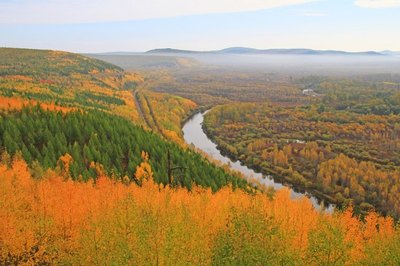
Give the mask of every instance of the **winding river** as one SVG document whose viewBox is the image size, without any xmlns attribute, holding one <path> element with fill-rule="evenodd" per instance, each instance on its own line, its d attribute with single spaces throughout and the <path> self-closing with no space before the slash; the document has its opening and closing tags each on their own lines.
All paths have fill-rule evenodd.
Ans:
<svg viewBox="0 0 400 266">
<path fill-rule="evenodd" d="M 277 190 L 287 187 L 290 191 L 292 199 L 296 199 L 300 198 L 304 196 L 308 197 L 311 201 L 313 205 L 317 210 L 321 210 L 321 206 L 317 199 L 307 193 L 302 193 L 294 191 L 293 189 L 281 183 L 274 181 L 271 176 L 266 176 L 260 173 L 258 173 L 244 165 L 242 165 L 240 161 L 233 162 L 230 158 L 223 156 L 219 150 L 217 149 L 217 145 L 211 141 L 202 129 L 202 125 L 206 111 L 202 113 L 198 113 L 192 116 L 184 125 L 182 129 L 183 130 L 185 142 L 189 144 L 193 144 L 197 148 L 201 150 L 205 153 L 212 158 L 230 166 L 232 170 L 238 171 L 245 175 L 245 176 L 255 178 L 261 183 L 267 186 L 271 186 Z M 333 212 L 334 206 L 330 204 L 330 205 L 324 207 L 325 212 Z"/>
</svg>

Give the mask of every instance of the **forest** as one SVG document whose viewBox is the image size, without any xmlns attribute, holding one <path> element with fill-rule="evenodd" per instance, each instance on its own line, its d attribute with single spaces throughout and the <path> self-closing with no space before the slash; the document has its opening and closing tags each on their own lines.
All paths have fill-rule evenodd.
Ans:
<svg viewBox="0 0 400 266">
<path fill-rule="evenodd" d="M 191 100 L 202 106 L 212 106 L 236 102 L 260 102 L 267 101 L 276 102 L 285 105 L 294 105 L 300 103 L 306 103 L 314 100 L 302 94 L 302 91 L 294 81 L 293 77 L 276 73 L 254 71 L 243 71 L 202 66 L 204 67 L 190 67 L 175 69 L 141 69 L 137 71 L 147 80 L 145 86 L 153 91 L 178 95 Z"/>
<path fill-rule="evenodd" d="M 126 73 L 120 67 L 98 60 L 85 57 L 81 55 L 58 51 L 39 50 L 4 48 L 0 48 L 0 106 L 4 105 L 3 109 L 12 109 L 17 108 L 21 109 L 23 105 L 33 104 L 37 103 L 68 108 L 91 109 L 101 109 L 108 113 L 125 117 L 137 123 L 143 123 L 138 113 L 131 93 L 144 79 L 136 73 Z"/>
<path fill-rule="evenodd" d="M 400 119 L 397 112 L 399 104 L 396 85 L 388 84 L 385 77 L 379 76 L 372 80 L 349 80 L 314 77 L 297 78 L 274 73 L 228 71 L 206 68 L 197 73 L 198 68 L 140 70 L 128 72 L 117 66 L 81 55 L 58 51 L 0 48 L 0 264 L 9 265 L 336 265 L 400 265 L 400 231 L 397 221 L 400 215 L 399 186 Z M 275 191 L 247 181 L 244 177 L 198 152 L 184 142 L 181 127 L 190 114 L 212 107 L 205 117 L 204 128 L 224 152 L 248 165 L 334 203 L 340 207 L 332 213 L 316 210 L 307 197 L 292 199 L 288 189 Z M 312 89 L 317 96 L 303 94 L 306 89 Z M 383 107 L 374 108 L 377 96 Z M 361 99 L 357 96 L 364 93 L 368 96 Z M 353 107 L 356 101 L 361 107 Z"/>
<path fill-rule="evenodd" d="M 304 77 L 296 81 L 299 87 L 305 89 L 310 89 L 322 97 L 319 101 L 321 108 L 331 108 L 335 110 L 345 110 L 361 114 L 388 115 L 393 114 L 400 115 L 400 75 L 393 74 L 393 75 L 386 74 L 376 75 L 378 74 L 359 77 L 347 78 L 308 77 Z"/>
<path fill-rule="evenodd" d="M 118 180 L 100 173 L 96 180 L 86 182 L 69 180 L 56 171 L 48 170 L 40 179 L 33 177 L 24 160 L 17 154 L 8 165 L 0 163 L 0 262 L 6 265 L 217 265 L 398 265 L 400 261 L 400 230 L 395 230 L 391 217 L 384 218 L 372 211 L 361 220 L 353 214 L 350 208 L 332 215 L 317 212 L 306 198 L 298 200 L 291 199 L 287 190 L 280 190 L 271 198 L 261 193 L 252 194 L 226 187 L 213 194 L 210 189 L 194 186 L 190 192 L 184 188 L 173 188 L 155 183 L 151 174 L 145 176 L 140 186 L 135 183 Z M 151 173 L 151 168 L 144 161 L 137 171 Z"/>
<path fill-rule="evenodd" d="M 158 133 L 166 139 L 184 145 L 184 143 L 181 128 L 182 122 L 198 109 L 198 105 L 192 101 L 179 96 L 163 93 L 158 93 L 140 88 L 135 91 L 136 102 L 145 122 L 145 125 L 153 131 Z"/>
<path fill-rule="evenodd" d="M 265 173 L 288 182 L 300 189 L 312 191 L 326 199 L 341 206 L 346 206 L 352 201 L 357 211 L 364 212 L 374 208 L 384 214 L 399 217 L 400 213 L 400 204 L 398 196 L 400 192 L 400 163 L 399 159 L 400 143 L 400 116 L 393 115 L 359 114 L 350 110 L 340 111 L 323 107 L 319 104 L 296 107 L 285 107 L 268 104 L 241 103 L 214 107 L 205 117 L 204 126 L 209 135 L 215 140 L 223 151 L 234 159 L 238 159 L 250 166 Z"/>
<path fill-rule="evenodd" d="M 20 151 L 25 161 L 32 167 L 36 177 L 40 178 L 47 169 L 53 169 L 58 166 L 64 168 L 66 177 L 75 180 L 87 181 L 96 177 L 97 168 L 101 166 L 103 172 L 117 180 L 127 179 L 139 182 L 135 176 L 136 167 L 140 164 L 142 151 L 149 154 L 148 162 L 155 174 L 154 182 L 168 184 L 167 154 L 170 153 L 171 163 L 175 166 L 184 167 L 183 173 L 177 172 L 174 184 L 190 188 L 193 183 L 210 188 L 214 191 L 229 184 L 235 187 L 246 188 L 246 183 L 244 179 L 230 175 L 211 164 L 196 153 L 183 149 L 173 142 L 165 142 L 159 135 L 146 131 L 122 118 L 109 115 L 94 110 L 86 113 L 78 111 L 65 113 L 43 110 L 39 107 L 23 108 L 17 112 L 9 113 L 5 116 L 0 115 L 0 145 L 5 151 L 4 158 L 13 156 Z M 61 157 L 69 158 L 66 166 Z"/>
</svg>

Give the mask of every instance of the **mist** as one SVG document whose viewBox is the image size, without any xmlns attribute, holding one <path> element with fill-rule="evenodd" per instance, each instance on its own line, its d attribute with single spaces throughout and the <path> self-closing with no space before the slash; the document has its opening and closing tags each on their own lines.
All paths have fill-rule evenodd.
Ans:
<svg viewBox="0 0 400 266">
<path fill-rule="evenodd" d="M 215 68 L 227 70 L 250 72 L 261 72 L 281 74 L 296 76 L 320 75 L 327 76 L 349 76 L 360 75 L 383 74 L 396 75 L 400 74 L 400 56 L 390 55 L 372 55 L 368 56 L 364 55 L 276 55 L 254 54 L 224 54 L 202 53 L 181 53 L 153 54 L 143 53 L 141 54 L 99 54 L 90 56 L 115 64 L 127 70 L 143 69 L 162 68 L 182 69 L 183 68 Z"/>
<path fill-rule="evenodd" d="M 217 66 L 230 69 L 254 71 L 273 72 L 284 74 L 297 75 L 335 75 L 344 76 L 366 74 L 400 74 L 400 57 L 394 56 L 379 55 L 371 56 L 353 55 L 349 56 L 319 55 L 257 55 L 224 54 L 222 55 L 214 54 L 205 54 L 187 55 L 184 56 L 192 58 L 206 65 Z"/>
</svg>

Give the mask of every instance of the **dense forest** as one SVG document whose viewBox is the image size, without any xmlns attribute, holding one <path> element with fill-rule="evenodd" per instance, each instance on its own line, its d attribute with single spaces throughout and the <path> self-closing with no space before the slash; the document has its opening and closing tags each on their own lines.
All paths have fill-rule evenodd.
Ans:
<svg viewBox="0 0 400 266">
<path fill-rule="evenodd" d="M 187 99 L 174 95 L 163 93 L 157 93 L 150 91 L 141 89 L 136 91 L 135 90 L 134 98 L 135 97 L 144 121 L 147 127 L 160 134 L 165 138 L 181 144 L 183 144 L 182 131 L 181 132 L 182 121 L 190 116 L 198 107 L 195 103 Z"/>
<path fill-rule="evenodd" d="M 142 151 L 150 154 L 148 162 L 153 168 L 155 182 L 168 184 L 168 166 L 167 154 L 170 153 L 172 167 L 177 166 L 184 167 L 183 172 L 175 172 L 176 176 L 174 183 L 190 188 L 193 183 L 207 187 L 211 187 L 213 191 L 230 184 L 234 187 L 247 187 L 244 179 L 232 176 L 201 158 L 199 154 L 182 149 L 176 144 L 162 140 L 159 135 L 146 131 L 122 118 L 108 115 L 98 111 L 92 111 L 85 113 L 78 111 L 65 113 L 45 111 L 38 107 L 34 108 L 25 108 L 19 112 L 14 112 L 0 117 L 0 146 L 12 156 L 21 151 L 23 157 L 30 166 L 34 166 L 35 175 L 40 178 L 44 171 L 49 168 L 54 169 L 60 162 L 64 168 L 64 164 L 59 158 L 69 155 L 68 169 L 65 175 L 75 180 L 86 180 L 96 177 L 97 168 L 95 164 L 101 165 L 105 174 L 120 180 L 125 176 L 130 180 L 135 180 L 135 172 L 141 161 Z"/>
<path fill-rule="evenodd" d="M 191 71 L 179 73 L 157 70 L 151 72 L 129 73 L 109 63 L 66 52 L 0 48 L 0 264 L 9 265 L 331 265 L 400 265 L 400 231 L 395 222 L 400 212 L 399 191 L 399 148 L 400 120 L 395 110 L 398 98 L 390 84 L 381 99 L 390 109 L 390 115 L 384 115 L 374 109 L 373 96 L 360 102 L 370 106 L 365 113 L 353 108 L 354 96 L 348 96 L 345 109 L 339 105 L 340 95 L 348 93 L 333 89 L 318 78 L 298 80 L 271 73 L 214 72 L 209 69 L 198 73 Z M 346 208 L 329 213 L 317 211 L 306 197 L 292 199 L 287 189 L 275 191 L 252 186 L 242 177 L 227 170 L 229 166 L 218 167 L 215 163 L 188 147 L 182 139 L 181 124 L 194 112 L 221 103 L 206 115 L 204 127 L 225 152 L 251 166 L 275 175 L 304 189 L 309 189 Z M 312 89 L 318 96 L 301 93 L 311 84 L 317 84 Z M 257 103 L 234 103 L 238 100 Z M 264 104 L 268 98 L 275 104 Z"/>
<path fill-rule="evenodd" d="M 252 167 L 290 182 L 299 188 L 322 191 L 329 201 L 342 205 L 347 205 L 351 201 L 356 204 L 356 208 L 365 211 L 375 207 L 383 213 L 399 217 L 400 213 L 400 204 L 398 196 L 400 192 L 400 160 L 400 117 L 396 115 L 387 116 L 358 114 L 350 111 L 341 111 L 322 109 L 320 105 L 315 105 L 293 108 L 274 106 L 267 104 L 233 104 L 214 108 L 205 117 L 205 127 L 207 131 L 219 145 L 221 149 L 234 158 L 239 159 Z"/>
<path fill-rule="evenodd" d="M 285 75 L 274 73 L 268 73 L 256 71 L 242 71 L 211 67 L 196 67 L 176 70 L 150 70 L 144 69 L 139 72 L 146 80 L 145 86 L 153 91 L 178 95 L 191 100 L 202 106 L 212 106 L 240 101 L 241 102 L 260 102 L 267 101 L 276 102 L 285 105 L 293 105 L 312 101 L 313 99 L 302 94 L 302 91 L 292 78 Z"/>
<path fill-rule="evenodd" d="M 154 131 L 162 134 L 164 138 L 182 143 L 181 121 L 188 116 L 198 106 L 193 102 L 178 96 L 161 93 L 157 93 L 149 91 L 143 77 L 135 72 L 124 72 L 120 67 L 98 60 L 89 58 L 81 55 L 57 51 L 0 48 L 0 109 L 6 110 L 11 109 L 20 109 L 24 106 L 40 104 L 45 109 L 69 111 L 78 109 L 91 110 L 101 110 L 110 114 L 121 116 Z"/>
<path fill-rule="evenodd" d="M 134 183 L 127 184 L 102 175 L 94 182 L 80 182 L 69 179 L 52 171 L 47 171 L 40 180 L 31 176 L 26 163 L 17 155 L 8 166 L 0 163 L 0 262 L 6 265 L 221 265 L 398 265 L 400 261 L 400 230 L 394 230 L 392 219 L 380 217 L 372 211 L 362 221 L 352 215 L 352 209 L 330 215 L 318 213 L 307 199 L 291 200 L 287 190 L 281 190 L 272 198 L 260 193 L 253 195 L 227 187 L 212 194 L 210 190 L 193 187 L 191 193 L 183 188 L 173 189 L 155 184 L 148 175 L 139 186 Z M 141 165 L 147 171 L 152 172 L 148 166 Z"/>
<path fill-rule="evenodd" d="M 359 77 L 347 78 L 308 77 L 302 78 L 296 81 L 299 86 L 306 90 L 311 90 L 321 97 L 320 108 L 331 108 L 335 110 L 345 110 L 361 114 L 388 115 L 393 114 L 400 115 L 400 75 L 380 74 L 382 75 L 371 75 Z"/>
</svg>

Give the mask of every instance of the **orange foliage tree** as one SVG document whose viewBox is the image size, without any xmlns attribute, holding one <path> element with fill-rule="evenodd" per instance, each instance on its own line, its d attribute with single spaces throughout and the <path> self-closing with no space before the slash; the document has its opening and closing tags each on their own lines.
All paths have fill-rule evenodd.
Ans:
<svg viewBox="0 0 400 266">
<path fill-rule="evenodd" d="M 138 176 L 144 176 L 149 180 L 138 187 L 135 183 L 125 184 L 100 174 L 96 182 L 85 183 L 65 178 L 50 170 L 40 179 L 33 179 L 26 163 L 17 155 L 10 165 L 0 163 L 0 264 L 70 264 L 93 265 L 108 264 L 131 265 L 166 265 L 255 264 L 327 265 L 342 264 L 355 264 L 372 265 L 381 262 L 398 266 L 400 246 L 400 236 L 390 218 L 383 218 L 372 212 L 362 221 L 353 215 L 351 209 L 331 214 L 316 212 L 308 199 L 292 200 L 288 190 L 277 191 L 272 198 L 260 192 L 252 194 L 226 187 L 215 193 L 208 189 L 194 187 L 191 192 L 182 188 L 172 189 L 168 186 L 161 188 L 153 182 L 151 168 L 147 163 L 147 154 L 143 153 L 143 161 L 138 168 Z"/>
</svg>

